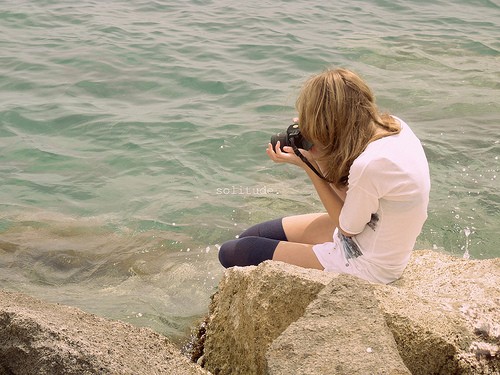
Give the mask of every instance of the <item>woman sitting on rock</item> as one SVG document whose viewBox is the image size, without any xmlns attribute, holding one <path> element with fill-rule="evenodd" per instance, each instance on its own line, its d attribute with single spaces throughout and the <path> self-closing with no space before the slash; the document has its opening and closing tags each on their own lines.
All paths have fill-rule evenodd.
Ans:
<svg viewBox="0 0 500 375">
<path fill-rule="evenodd" d="M 219 259 L 223 267 L 256 265 L 266 260 L 276 260 L 304 267 L 354 275 L 373 282 L 388 283 L 399 278 L 409 260 L 412 249 L 426 219 L 430 185 L 428 164 L 421 143 L 406 123 L 399 118 L 378 112 L 371 90 L 359 76 L 345 69 L 336 69 L 317 74 L 306 81 L 297 100 L 298 122 L 301 135 L 314 146 L 308 151 L 287 146 L 281 150 L 279 141 L 275 148 L 270 142 L 266 152 L 275 163 L 289 163 L 303 168 L 312 182 L 327 212 L 290 216 L 258 224 L 244 231 L 237 239 L 226 242 L 220 248 Z"/>
</svg>

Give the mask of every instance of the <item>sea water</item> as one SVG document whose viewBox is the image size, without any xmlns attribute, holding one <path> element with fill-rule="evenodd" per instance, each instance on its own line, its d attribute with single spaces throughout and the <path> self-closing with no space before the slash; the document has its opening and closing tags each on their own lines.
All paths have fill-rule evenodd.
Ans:
<svg viewBox="0 0 500 375">
<path fill-rule="evenodd" d="M 72 305 L 103 316 L 153 328 L 177 341 L 186 336 L 193 323 L 207 311 L 208 301 L 223 273 L 217 259 L 218 246 L 254 223 L 286 215 L 324 210 L 306 176 L 298 167 L 273 164 L 264 153 L 271 134 L 285 129 L 295 115 L 294 102 L 301 84 L 307 77 L 328 67 L 346 67 L 359 73 L 373 87 L 379 107 L 404 119 L 420 137 L 431 165 L 432 188 L 428 220 L 415 246 L 478 259 L 500 256 L 500 182 L 500 10 L 497 2 L 485 0 L 430 1 L 412 0 L 376 0 L 328 1 L 306 0 L 237 2 L 224 0 L 156 1 L 124 0 L 92 1 L 0 1 L 0 288 L 19 291 L 50 301 Z"/>
</svg>

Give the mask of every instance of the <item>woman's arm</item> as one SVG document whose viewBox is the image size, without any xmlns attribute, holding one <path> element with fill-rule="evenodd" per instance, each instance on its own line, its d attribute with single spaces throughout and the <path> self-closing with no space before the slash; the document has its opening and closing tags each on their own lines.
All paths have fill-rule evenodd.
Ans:
<svg viewBox="0 0 500 375">
<path fill-rule="evenodd" d="M 345 201 L 346 196 L 347 192 L 347 187 L 341 188 L 339 188 L 332 183 L 330 183 L 330 185 L 331 187 L 340 198 L 343 201 Z M 316 162 L 319 167 L 319 169 L 323 175 L 324 177 L 325 173 L 326 167 L 324 162 L 317 160 Z"/>
<path fill-rule="evenodd" d="M 304 169 L 312 182 L 324 207 L 329 215 L 330 219 L 334 222 L 335 226 L 340 230 L 339 223 L 339 219 L 341 210 L 343 206 L 344 200 L 340 197 L 335 188 L 331 186 L 331 184 L 317 176 L 307 165 Z"/>
<path fill-rule="evenodd" d="M 280 151 L 279 142 L 276 146 L 276 152 L 270 143 L 266 151 L 268 155 L 274 162 L 281 163 L 288 163 L 296 165 L 304 169 L 311 180 L 318 194 L 321 201 L 335 226 L 339 227 L 339 218 L 345 197 L 345 192 L 337 188 L 332 187 L 330 183 L 322 179 L 313 172 L 293 151 L 291 147 L 285 147 L 284 152 Z M 317 162 L 313 159 L 307 151 L 302 150 L 302 152 L 315 167 L 320 167 Z M 351 235 L 347 233 L 343 233 L 346 235 Z"/>
</svg>

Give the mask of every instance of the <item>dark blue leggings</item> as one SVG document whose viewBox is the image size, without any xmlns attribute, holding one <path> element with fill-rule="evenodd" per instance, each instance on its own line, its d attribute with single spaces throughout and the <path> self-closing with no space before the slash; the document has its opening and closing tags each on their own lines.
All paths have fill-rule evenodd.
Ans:
<svg viewBox="0 0 500 375">
<path fill-rule="evenodd" d="M 219 251 L 219 262 L 226 268 L 234 266 L 242 266 L 257 265 L 263 261 L 272 259 L 275 249 L 280 241 L 287 241 L 283 227 L 281 218 L 254 225 L 246 230 L 240 235 L 238 239 L 228 241 L 222 244 Z"/>
</svg>

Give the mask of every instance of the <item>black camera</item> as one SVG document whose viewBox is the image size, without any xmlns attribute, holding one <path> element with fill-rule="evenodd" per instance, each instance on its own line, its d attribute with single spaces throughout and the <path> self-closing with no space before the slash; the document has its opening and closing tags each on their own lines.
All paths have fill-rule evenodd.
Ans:
<svg viewBox="0 0 500 375">
<path fill-rule="evenodd" d="M 313 144 L 304 138 L 300 132 L 298 123 L 293 123 L 287 128 L 286 132 L 281 132 L 276 134 L 271 137 L 271 143 L 274 150 L 276 150 L 276 145 L 279 140 L 280 143 L 280 149 L 283 151 L 284 146 L 294 146 L 301 149 L 308 150 L 312 148 Z"/>
</svg>

